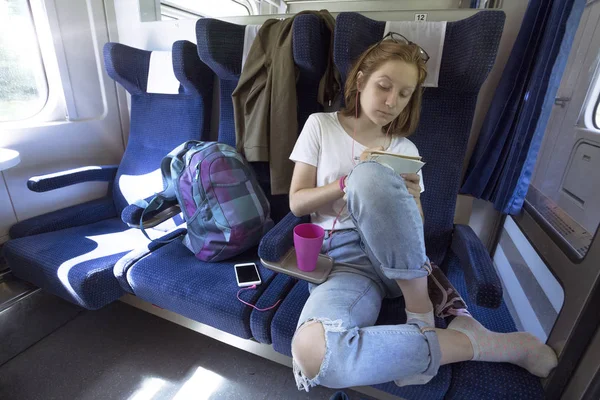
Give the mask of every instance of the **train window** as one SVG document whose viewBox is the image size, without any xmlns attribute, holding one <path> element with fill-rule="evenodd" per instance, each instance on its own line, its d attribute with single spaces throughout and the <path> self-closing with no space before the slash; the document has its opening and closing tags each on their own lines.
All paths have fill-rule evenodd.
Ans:
<svg viewBox="0 0 600 400">
<path fill-rule="evenodd" d="M 574 261 L 585 257 L 600 224 L 600 192 L 597 188 L 600 168 L 600 143 L 596 129 L 600 129 L 600 101 L 598 91 L 600 84 L 600 76 L 580 74 L 581 84 L 588 85 L 591 94 L 591 101 L 567 102 L 568 107 L 578 108 L 585 117 L 585 123 L 574 123 L 572 117 L 566 117 L 559 123 L 548 123 L 535 170 L 526 198 L 528 206 L 532 207 L 538 221 L 570 257 Z M 562 116 L 564 105 L 556 104 L 561 107 L 555 107 L 552 115 Z M 566 70 L 565 77 L 581 66 L 574 62 L 572 71 Z M 597 58 L 597 48 L 592 49 Z"/>
<path fill-rule="evenodd" d="M 2 0 L 0 4 L 0 122 L 7 121 L 23 120 L 33 116 L 42 110 L 48 99 L 48 87 L 44 68 L 41 57 L 35 28 L 30 7 L 28 0 Z"/>
</svg>

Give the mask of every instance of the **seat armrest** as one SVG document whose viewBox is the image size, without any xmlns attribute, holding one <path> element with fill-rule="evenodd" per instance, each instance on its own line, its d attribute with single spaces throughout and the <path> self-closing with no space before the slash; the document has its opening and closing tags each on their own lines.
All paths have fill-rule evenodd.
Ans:
<svg viewBox="0 0 600 400">
<path fill-rule="evenodd" d="M 11 239 L 13 239 L 80 226 L 87 225 L 107 219 L 117 217 L 117 213 L 112 197 L 105 197 L 38 216 L 19 222 L 11 227 L 9 233 Z"/>
<path fill-rule="evenodd" d="M 144 228 L 146 229 L 154 227 L 165 221 L 170 219 L 181 213 L 181 210 L 177 200 L 170 202 L 166 201 L 160 209 L 146 213 L 144 216 Z M 121 214 L 122 221 L 133 228 L 140 228 L 140 221 L 146 205 L 140 202 L 136 204 L 132 204 L 124 208 Z"/>
<path fill-rule="evenodd" d="M 283 300 L 298 281 L 294 278 L 284 274 L 278 273 L 274 277 L 255 304 L 256 308 L 268 308 Z M 260 343 L 268 344 L 272 344 L 271 325 L 274 317 L 279 307 L 279 303 L 277 306 L 265 311 L 259 311 L 253 308 L 250 318 L 250 325 L 253 337 Z"/>
<path fill-rule="evenodd" d="M 290 212 L 261 239 L 258 251 L 259 257 L 263 260 L 271 262 L 277 262 L 282 258 L 293 245 L 293 230 L 296 225 L 303 223 L 310 222 L 310 216 L 297 217 L 292 213 Z"/>
<path fill-rule="evenodd" d="M 488 308 L 496 308 L 500 307 L 502 301 L 503 293 L 501 282 L 497 274 L 491 258 L 485 246 L 477 236 L 470 226 L 457 224 L 455 226 L 451 249 L 459 259 L 464 272 L 467 289 L 469 296 L 477 305 Z"/>
<path fill-rule="evenodd" d="M 29 179 L 27 186 L 31 191 L 38 192 L 44 192 L 73 185 L 79 183 L 97 181 L 106 182 L 110 182 L 114 180 L 116 176 L 118 167 L 116 164 L 111 166 L 88 166 L 39 176 L 35 176 Z"/>
</svg>

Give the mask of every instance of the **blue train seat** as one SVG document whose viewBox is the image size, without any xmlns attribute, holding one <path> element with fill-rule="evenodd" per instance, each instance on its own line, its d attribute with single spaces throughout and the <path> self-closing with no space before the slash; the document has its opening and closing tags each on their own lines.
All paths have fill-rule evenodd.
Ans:
<svg viewBox="0 0 600 400">
<path fill-rule="evenodd" d="M 32 191 L 41 192 L 60 188 L 81 182 L 96 181 L 114 182 L 108 196 L 27 220 L 14 225 L 10 231 L 11 239 L 4 245 L 4 254 L 14 275 L 65 299 L 88 309 L 97 309 L 119 298 L 123 292 L 113 273 L 113 266 L 124 254 L 148 242 L 138 229 L 132 229 L 120 219 L 120 212 L 135 200 L 148 197 L 154 187 L 163 187 L 160 172 L 156 173 L 162 157 L 182 142 L 208 135 L 212 100 L 212 72 L 199 60 L 194 43 L 179 41 L 173 44 L 172 52 L 149 52 L 114 43 L 107 43 L 103 49 L 107 73 L 131 94 L 131 117 L 129 141 L 120 165 L 104 167 L 89 167 L 33 178 L 27 184 Z M 159 82 L 169 81 L 171 85 L 169 94 L 161 93 L 149 77 L 159 74 Z M 157 227 L 152 234 L 156 237 L 165 233 Z"/>
<path fill-rule="evenodd" d="M 500 11 L 485 11 L 463 20 L 448 23 L 440 69 L 438 87 L 425 89 L 422 106 L 421 121 L 416 133 L 411 138 L 428 164 L 424 171 L 425 191 L 421 199 L 425 215 L 425 238 L 429 257 L 448 273 L 453 282 L 463 293 L 474 313 L 485 325 L 499 331 L 515 331 L 514 324 L 502 299 L 502 288 L 487 250 L 469 226 L 454 224 L 454 214 L 464 160 L 478 93 L 494 63 L 506 16 Z M 520 368 L 505 364 L 477 363 L 462 363 L 451 366 L 443 366 L 436 377 L 427 385 L 398 387 L 392 382 L 374 386 L 379 389 L 404 398 L 440 399 L 450 395 L 454 398 L 510 398 L 515 392 L 528 398 L 539 398 L 541 388 L 539 380 Z M 356 13 L 342 13 L 337 16 L 334 58 L 344 81 L 353 62 L 368 46 L 382 39 L 386 22 L 375 21 Z M 308 297 L 308 285 L 304 282 L 298 282 L 278 309 L 272 323 L 272 338 L 274 349 L 280 353 L 291 355 L 291 342 L 300 313 Z M 259 250 L 262 260 L 277 261 L 291 248 L 293 226 L 308 220 L 289 214 L 263 238 Z M 402 298 L 384 300 L 377 324 L 397 324 L 406 322 Z M 497 384 L 481 390 L 467 383 L 482 379 L 476 371 L 484 373 Z M 512 379 L 520 386 L 509 385 Z"/>
<path fill-rule="evenodd" d="M 257 290 L 250 290 L 240 294 L 244 300 L 262 309 L 274 304 L 289 291 L 296 281 L 284 275 L 277 274 L 261 266 L 256 248 L 231 260 L 214 263 L 201 262 L 184 247 L 180 239 L 150 251 L 142 249 L 141 253 L 134 253 L 126 268 L 114 268 L 122 279 L 126 279 L 128 291 L 141 299 L 194 320 L 245 339 L 253 338 L 263 343 L 271 343 L 271 320 L 275 311 L 259 312 L 236 300 L 238 290 L 233 265 L 239 262 L 257 262 L 263 283 Z M 200 59 L 212 69 L 219 79 L 220 100 L 219 141 L 235 146 L 235 128 L 231 95 L 240 77 L 245 30 L 244 26 L 213 19 L 199 19 L 196 26 L 198 52 Z M 308 104 L 313 110 L 319 107 L 309 103 L 316 103 L 316 87 L 323 72 L 315 68 L 324 68 L 324 61 L 311 63 L 310 57 L 321 57 L 322 52 L 315 50 L 321 45 L 319 20 L 308 15 L 296 17 L 293 28 L 294 56 L 299 69 L 297 88 L 302 107 Z M 270 193 L 269 186 L 268 165 L 253 163 L 258 177 L 266 193 Z M 279 204 L 285 208 L 281 214 L 289 212 L 287 196 L 280 196 L 285 200 Z M 271 195 L 270 200 L 272 206 L 275 201 Z"/>
</svg>

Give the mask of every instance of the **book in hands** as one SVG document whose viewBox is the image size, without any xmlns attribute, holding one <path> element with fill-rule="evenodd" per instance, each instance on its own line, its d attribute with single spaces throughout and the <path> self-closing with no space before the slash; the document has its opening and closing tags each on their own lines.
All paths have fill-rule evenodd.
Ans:
<svg viewBox="0 0 600 400">
<path fill-rule="evenodd" d="M 392 168 L 396 173 L 400 174 L 417 173 L 425 164 L 419 156 L 410 156 L 381 151 L 373 151 L 367 160 L 375 161 L 388 166 Z"/>
</svg>

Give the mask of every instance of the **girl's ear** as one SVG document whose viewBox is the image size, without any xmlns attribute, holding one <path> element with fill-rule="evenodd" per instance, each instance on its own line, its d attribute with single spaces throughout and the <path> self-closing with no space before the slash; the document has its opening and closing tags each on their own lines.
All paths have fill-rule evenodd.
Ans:
<svg viewBox="0 0 600 400">
<path fill-rule="evenodd" d="M 357 89 L 359 92 L 363 90 L 364 86 L 364 75 L 362 71 L 359 71 L 357 74 L 357 80 L 356 78 L 357 85 Z"/>
</svg>

